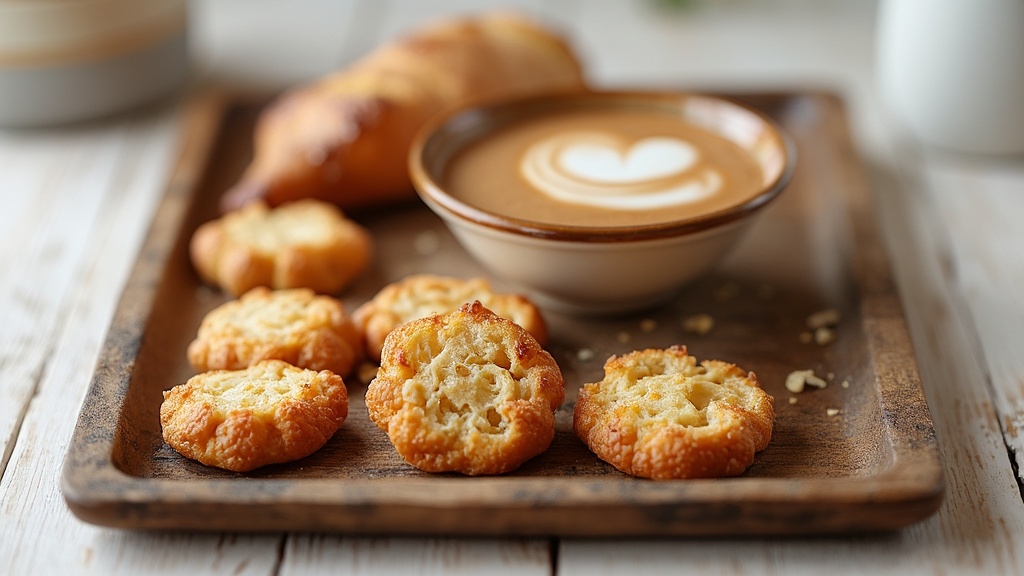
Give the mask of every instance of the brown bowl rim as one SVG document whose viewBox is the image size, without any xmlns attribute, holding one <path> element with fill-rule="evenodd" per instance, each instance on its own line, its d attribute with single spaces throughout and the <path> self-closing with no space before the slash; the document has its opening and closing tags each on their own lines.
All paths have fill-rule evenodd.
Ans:
<svg viewBox="0 0 1024 576">
<path fill-rule="evenodd" d="M 618 242 L 661 239 L 689 235 L 727 224 L 750 216 L 776 198 L 789 184 L 796 166 L 796 148 L 793 140 L 775 120 L 756 107 L 725 96 L 696 91 L 637 90 L 582 90 L 551 93 L 467 104 L 435 115 L 418 130 L 410 147 L 409 160 L 410 177 L 417 193 L 426 204 L 436 211 L 438 206 L 453 216 L 489 228 L 530 237 L 563 241 L 588 242 Z M 780 140 L 784 156 L 783 168 L 776 177 L 757 194 L 743 202 L 720 210 L 687 218 L 642 225 L 624 226 L 586 226 L 553 224 L 511 217 L 472 206 L 445 192 L 425 166 L 424 155 L 436 138 L 440 138 L 451 124 L 470 115 L 517 116 L 569 105 L 574 102 L 593 102 L 598 104 L 626 100 L 663 104 L 681 102 L 696 97 L 720 101 L 753 114 L 767 125 Z M 466 139 L 480 138 L 479 134 L 460 139 L 464 146 Z"/>
</svg>

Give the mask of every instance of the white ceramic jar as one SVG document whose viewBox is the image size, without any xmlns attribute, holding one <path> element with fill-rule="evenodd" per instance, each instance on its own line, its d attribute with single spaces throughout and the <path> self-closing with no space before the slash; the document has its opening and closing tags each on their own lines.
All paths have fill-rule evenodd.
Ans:
<svg viewBox="0 0 1024 576">
<path fill-rule="evenodd" d="M 1024 0 L 881 0 L 878 17 L 878 81 L 885 103 L 910 132 L 926 144 L 956 151 L 989 154 L 1024 154 Z"/>
<path fill-rule="evenodd" d="M 1 0 L 0 5 L 0 126 L 25 127 L 51 125 L 103 116 L 150 101 L 182 85 L 187 77 L 189 68 L 186 0 Z"/>
</svg>

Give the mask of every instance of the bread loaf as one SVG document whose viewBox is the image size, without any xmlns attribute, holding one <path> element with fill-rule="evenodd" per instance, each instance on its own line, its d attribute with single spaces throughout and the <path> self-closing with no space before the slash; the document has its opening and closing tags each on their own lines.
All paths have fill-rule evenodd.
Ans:
<svg viewBox="0 0 1024 576">
<path fill-rule="evenodd" d="M 255 129 L 253 159 L 237 183 L 222 197 L 222 208 L 229 211 L 260 198 L 272 206 L 300 198 L 315 197 L 351 210 L 415 197 L 408 175 L 407 158 L 410 143 L 418 129 L 434 114 L 464 102 L 584 87 L 580 62 L 560 37 L 520 16 L 498 13 L 446 21 L 423 27 L 404 38 L 380 47 L 349 67 L 313 83 L 286 92 L 264 110 Z"/>
</svg>

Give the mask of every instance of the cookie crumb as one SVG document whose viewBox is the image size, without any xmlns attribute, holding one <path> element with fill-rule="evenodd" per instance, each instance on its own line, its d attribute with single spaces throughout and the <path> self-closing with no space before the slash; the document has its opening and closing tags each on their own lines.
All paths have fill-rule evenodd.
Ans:
<svg viewBox="0 0 1024 576">
<path fill-rule="evenodd" d="M 798 400 L 798 398 L 794 396 L 792 396 L 788 398 L 789 404 L 793 405 L 797 404 Z"/>
<path fill-rule="evenodd" d="M 843 380 L 841 384 L 841 387 L 845 389 L 848 388 L 850 384 L 848 380 Z"/>
<path fill-rule="evenodd" d="M 814 370 L 797 370 L 790 373 L 787 377 L 785 383 L 786 389 L 793 393 L 799 393 L 803 392 L 806 386 L 809 385 L 818 388 L 826 388 L 827 382 L 814 374 Z"/>
<path fill-rule="evenodd" d="M 828 408 L 827 410 L 826 408 L 826 413 L 829 417 L 833 417 L 838 415 L 840 412 L 840 410 L 835 408 Z"/>
<path fill-rule="evenodd" d="M 840 321 L 840 315 L 838 311 L 832 308 L 828 308 L 814 313 L 807 317 L 806 324 L 808 328 L 815 331 L 822 328 L 829 328 L 837 326 Z"/>
<path fill-rule="evenodd" d="M 816 344 L 823 346 L 834 342 L 836 338 L 835 333 L 832 329 L 825 327 L 815 329 L 813 336 L 813 339 Z"/>
<path fill-rule="evenodd" d="M 703 336 L 709 333 L 714 327 L 714 318 L 707 314 L 700 313 L 686 318 L 683 322 L 683 329 L 688 332 Z"/>
<path fill-rule="evenodd" d="M 582 362 L 588 362 L 594 359 L 595 355 L 595 350 L 588 348 L 582 348 L 577 351 L 577 359 Z"/>
</svg>

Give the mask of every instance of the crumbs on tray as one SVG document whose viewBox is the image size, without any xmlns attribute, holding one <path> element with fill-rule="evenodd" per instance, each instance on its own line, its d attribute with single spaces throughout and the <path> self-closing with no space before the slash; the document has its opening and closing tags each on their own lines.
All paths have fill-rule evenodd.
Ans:
<svg viewBox="0 0 1024 576">
<path fill-rule="evenodd" d="M 804 391 L 807 386 L 812 386 L 818 388 L 825 388 L 827 385 L 827 381 L 815 375 L 814 370 L 796 370 L 792 372 L 787 376 L 785 384 L 786 389 L 793 393 L 800 393 Z"/>
</svg>

